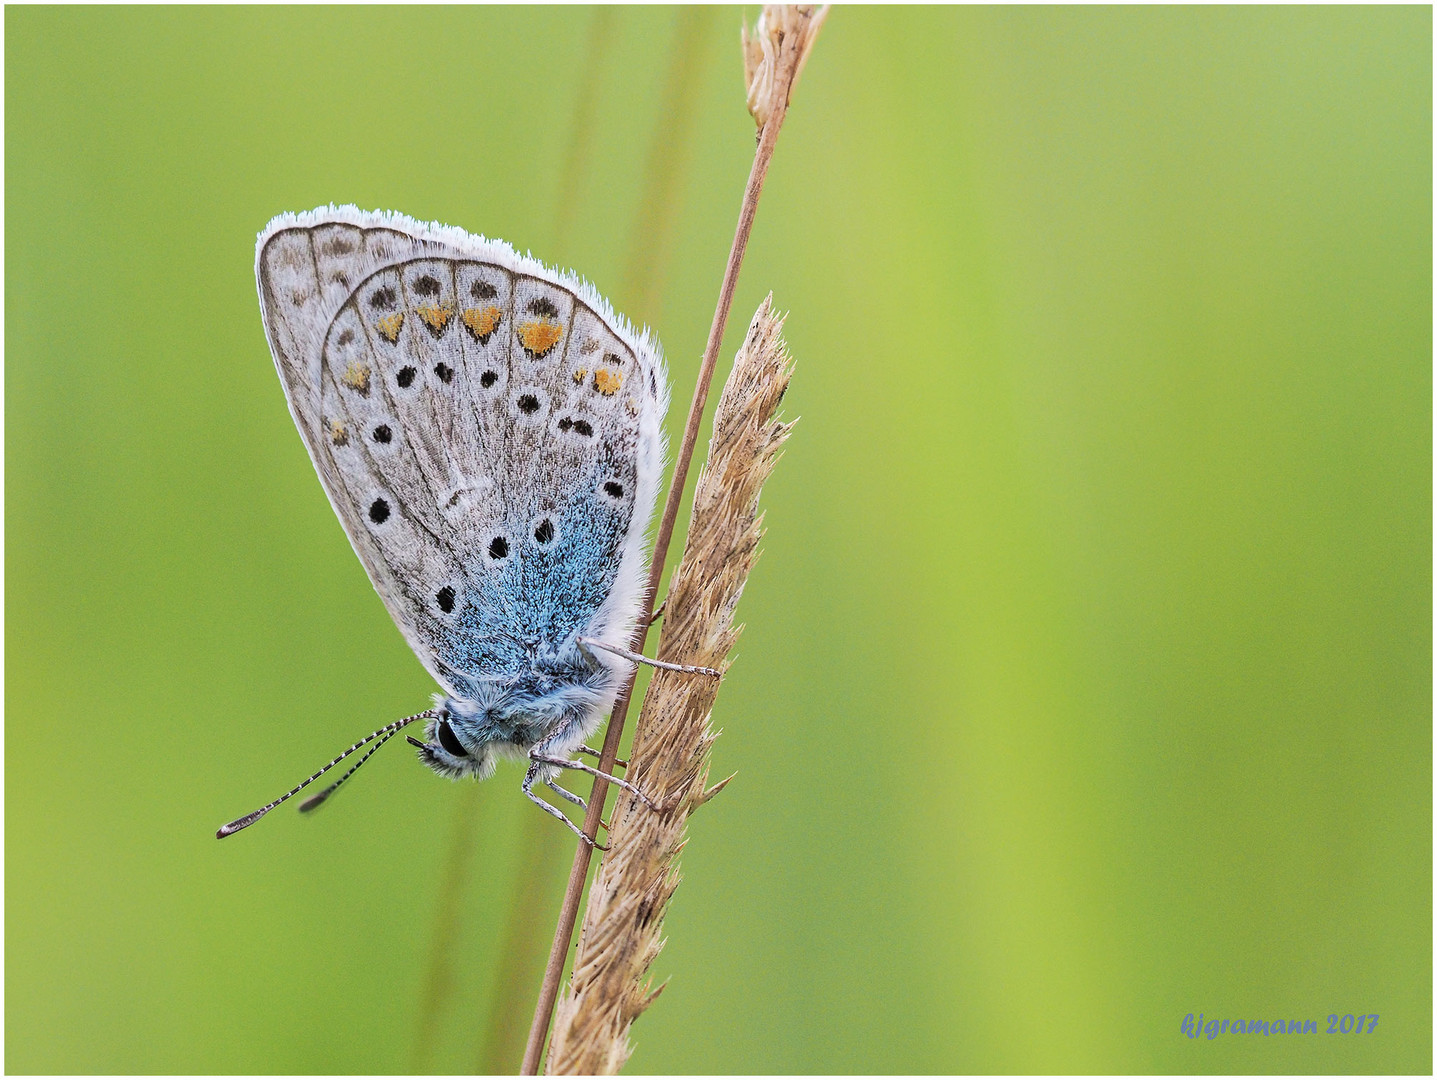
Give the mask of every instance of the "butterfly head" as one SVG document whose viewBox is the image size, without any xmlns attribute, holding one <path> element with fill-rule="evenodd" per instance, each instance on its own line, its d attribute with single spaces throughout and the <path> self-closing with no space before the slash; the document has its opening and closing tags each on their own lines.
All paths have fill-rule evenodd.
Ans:
<svg viewBox="0 0 1437 1080">
<path fill-rule="evenodd" d="M 420 761 L 442 776 L 452 779 L 471 777 L 482 780 L 492 775 L 496 764 L 495 751 L 496 745 L 492 738 L 486 738 L 482 718 L 464 714 L 460 703 L 441 696 L 431 717 L 426 723 L 423 742 L 411 738 Z"/>
</svg>

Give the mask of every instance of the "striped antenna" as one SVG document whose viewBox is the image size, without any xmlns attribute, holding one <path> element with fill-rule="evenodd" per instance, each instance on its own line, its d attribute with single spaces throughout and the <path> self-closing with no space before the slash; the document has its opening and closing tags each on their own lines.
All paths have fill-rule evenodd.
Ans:
<svg viewBox="0 0 1437 1080">
<path fill-rule="evenodd" d="M 360 749 L 377 739 L 385 741 L 395 733 L 416 721 L 435 718 L 437 714 L 431 709 L 387 724 L 353 745 L 294 788 L 265 806 L 223 826 L 216 833 L 217 838 L 222 839 L 243 829 L 257 821 L 273 809 L 297 794 Z M 337 782 L 315 799 L 306 803 L 303 809 L 308 809 L 322 801 L 350 775 L 357 769 L 357 764 Z M 362 763 L 373 753 L 372 749 L 358 764 Z"/>
<path fill-rule="evenodd" d="M 391 730 L 373 746 L 352 766 L 341 777 L 319 793 L 309 798 L 299 805 L 300 813 L 307 813 L 317 808 L 321 805 L 378 750 L 397 733 Z"/>
</svg>

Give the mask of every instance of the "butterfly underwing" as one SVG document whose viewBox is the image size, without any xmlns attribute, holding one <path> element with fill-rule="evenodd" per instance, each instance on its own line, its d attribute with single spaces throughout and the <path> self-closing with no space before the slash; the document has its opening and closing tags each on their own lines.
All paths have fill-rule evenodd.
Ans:
<svg viewBox="0 0 1437 1080">
<path fill-rule="evenodd" d="M 647 535 L 660 483 L 668 393 L 660 346 L 650 333 L 633 329 L 585 280 L 547 268 L 503 243 L 397 214 L 334 206 L 276 217 L 257 238 L 256 277 L 265 330 L 291 413 L 331 503 L 372 583 L 408 643 L 442 689 L 428 712 L 419 758 L 442 776 L 486 778 L 501 755 L 529 760 L 524 791 L 557 815 L 530 790 L 536 779 L 552 783 L 556 760 L 575 752 L 611 707 L 629 663 L 580 641 L 628 643 L 636 626 L 647 574 Z M 387 740 L 399 726 L 372 735 Z"/>
</svg>

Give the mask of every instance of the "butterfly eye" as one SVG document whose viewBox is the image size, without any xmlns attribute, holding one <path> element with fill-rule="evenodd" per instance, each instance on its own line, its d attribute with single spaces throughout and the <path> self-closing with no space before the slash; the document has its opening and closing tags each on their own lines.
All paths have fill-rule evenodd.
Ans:
<svg viewBox="0 0 1437 1080">
<path fill-rule="evenodd" d="M 456 757 L 467 757 L 468 753 L 457 738 L 446 720 L 440 720 L 436 728 L 438 740 L 445 751 Z"/>
</svg>

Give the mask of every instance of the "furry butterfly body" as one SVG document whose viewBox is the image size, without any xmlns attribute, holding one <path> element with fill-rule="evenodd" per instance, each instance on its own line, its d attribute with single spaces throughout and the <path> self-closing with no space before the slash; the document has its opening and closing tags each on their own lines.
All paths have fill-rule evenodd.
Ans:
<svg viewBox="0 0 1437 1080">
<path fill-rule="evenodd" d="M 380 597 L 411 647 L 443 691 L 429 712 L 419 758 L 441 775 L 488 777 L 499 755 L 530 760 L 524 787 L 552 779 L 557 762 L 577 750 L 611 706 L 629 663 L 585 644 L 627 642 L 636 626 L 647 573 L 646 537 L 659 487 L 668 392 L 660 348 L 650 334 L 637 331 L 585 282 L 520 255 L 506 244 L 395 214 L 331 207 L 275 218 L 257 239 L 256 276 L 264 325 L 289 408 L 336 514 Z"/>
</svg>

